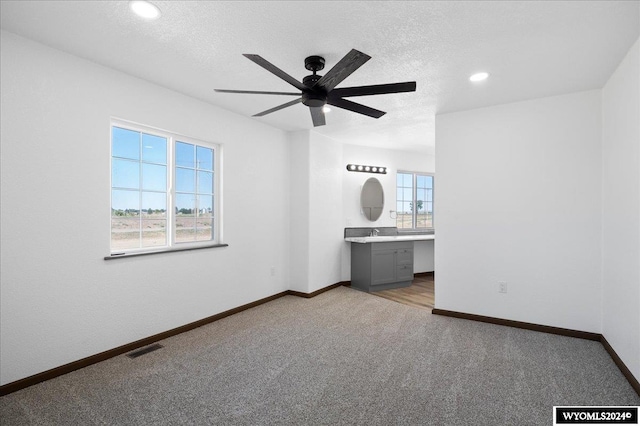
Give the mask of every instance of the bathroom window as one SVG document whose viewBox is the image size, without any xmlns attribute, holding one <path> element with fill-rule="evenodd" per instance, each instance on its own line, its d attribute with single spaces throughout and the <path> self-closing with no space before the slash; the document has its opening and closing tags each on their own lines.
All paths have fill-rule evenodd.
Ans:
<svg viewBox="0 0 640 426">
<path fill-rule="evenodd" d="M 157 251 L 219 244 L 220 224 L 218 211 L 220 190 L 219 167 L 219 146 L 151 128 L 114 121 L 111 127 L 111 201 L 110 246 L 112 255 Z"/>
<path fill-rule="evenodd" d="M 399 230 L 425 230 L 434 228 L 433 205 L 433 193 L 434 175 L 426 173 L 399 171 L 397 175 L 396 206 L 396 225 Z"/>
</svg>

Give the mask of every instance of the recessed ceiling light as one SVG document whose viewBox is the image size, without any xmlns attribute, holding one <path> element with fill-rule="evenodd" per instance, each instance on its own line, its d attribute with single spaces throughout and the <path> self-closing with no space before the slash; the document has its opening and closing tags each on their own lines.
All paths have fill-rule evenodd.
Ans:
<svg viewBox="0 0 640 426">
<path fill-rule="evenodd" d="M 479 72 L 481 73 L 477 73 L 469 77 L 469 80 L 473 82 L 477 82 L 482 81 L 488 78 L 489 74 L 485 72 Z"/>
<path fill-rule="evenodd" d="M 160 16 L 160 11 L 158 7 L 151 3 L 146 1 L 140 0 L 133 0 L 128 3 L 132 11 L 142 18 L 151 20 L 156 19 Z"/>
</svg>

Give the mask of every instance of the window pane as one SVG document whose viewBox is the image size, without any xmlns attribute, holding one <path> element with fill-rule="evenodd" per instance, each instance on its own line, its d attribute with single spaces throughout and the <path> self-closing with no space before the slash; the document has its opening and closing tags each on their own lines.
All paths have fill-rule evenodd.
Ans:
<svg viewBox="0 0 640 426">
<path fill-rule="evenodd" d="M 402 190 L 402 197 L 401 199 L 405 201 L 411 201 L 413 197 L 413 191 L 411 188 L 407 188 Z"/>
<path fill-rule="evenodd" d="M 193 194 L 176 194 L 175 210 L 177 217 L 184 216 L 188 216 L 193 217 L 195 212 L 195 198 Z"/>
<path fill-rule="evenodd" d="M 403 181 L 402 185 L 405 187 L 413 188 L 413 178 L 412 174 L 403 174 Z"/>
<path fill-rule="evenodd" d="M 176 168 L 176 191 L 181 192 L 195 192 L 195 171 L 193 170 L 181 168 Z"/>
<path fill-rule="evenodd" d="M 112 217 L 136 217 L 139 215 L 140 207 L 140 202 L 139 198 L 140 194 L 138 191 L 116 190 L 112 190 Z"/>
<path fill-rule="evenodd" d="M 196 240 L 196 232 L 195 227 L 193 223 L 189 226 L 186 225 L 176 228 L 176 240 L 175 238 L 176 243 L 192 242 Z"/>
<path fill-rule="evenodd" d="M 418 214 L 416 218 L 417 223 L 416 227 L 419 228 L 426 228 L 427 226 L 427 215 L 425 214 Z"/>
<path fill-rule="evenodd" d="M 182 142 L 176 142 L 176 166 L 182 167 L 195 168 L 195 145 L 189 144 Z"/>
<path fill-rule="evenodd" d="M 209 217 L 209 218 L 213 216 L 213 196 L 209 195 L 198 195 L 198 216 L 203 217 Z"/>
<path fill-rule="evenodd" d="M 412 228 L 412 216 L 413 215 L 409 214 L 398 213 L 397 215 L 396 226 L 399 228 L 403 229 Z"/>
<path fill-rule="evenodd" d="M 118 250 L 136 248 L 140 248 L 140 220 L 136 217 L 113 217 L 111 225 L 111 250 Z"/>
<path fill-rule="evenodd" d="M 178 243 L 185 242 L 195 241 L 195 217 L 182 217 L 178 216 L 176 220 L 176 237 L 175 241 Z"/>
<path fill-rule="evenodd" d="M 138 231 L 134 232 L 120 232 L 112 230 L 111 247 L 111 251 L 140 248 L 140 237 Z"/>
<path fill-rule="evenodd" d="M 167 244 L 166 233 L 166 219 L 160 215 L 154 218 L 152 214 L 151 216 L 146 216 L 142 221 L 142 246 L 144 247 L 163 246 Z"/>
<path fill-rule="evenodd" d="M 138 160 L 140 159 L 140 133 L 138 132 L 116 127 L 112 127 L 112 156 Z"/>
<path fill-rule="evenodd" d="M 198 188 L 197 192 L 203 194 L 209 194 L 213 193 L 213 172 L 199 171 L 197 172 L 198 178 Z"/>
<path fill-rule="evenodd" d="M 166 166 L 162 165 L 149 164 L 143 163 L 142 166 L 142 188 L 146 190 L 162 191 L 166 191 L 166 183 L 167 179 L 166 172 Z"/>
<path fill-rule="evenodd" d="M 209 218 L 198 218 L 197 223 L 195 239 L 198 241 L 204 241 L 212 239 L 212 220 Z"/>
<path fill-rule="evenodd" d="M 197 168 L 202 170 L 213 171 L 213 149 L 197 146 Z"/>
<path fill-rule="evenodd" d="M 417 189 L 416 198 L 420 201 L 426 201 L 427 197 L 427 190 L 425 189 Z"/>
<path fill-rule="evenodd" d="M 196 216 L 195 213 L 195 199 L 193 194 L 176 194 L 176 209 L 175 207 L 176 214 L 175 222 L 176 232 L 176 243 L 184 242 L 195 241 Z"/>
<path fill-rule="evenodd" d="M 142 192 L 142 215 L 146 218 L 152 217 L 155 218 L 166 218 L 166 193 L 150 192 Z"/>
<path fill-rule="evenodd" d="M 139 162 L 135 161 L 117 159 L 113 158 L 112 161 L 112 186 L 114 187 L 138 189 L 140 184 L 140 177 Z"/>
<path fill-rule="evenodd" d="M 143 230 L 142 235 L 142 247 L 161 247 L 167 245 L 166 229 L 161 230 Z"/>
<path fill-rule="evenodd" d="M 167 160 L 167 139 L 163 137 L 146 134 L 142 134 L 143 161 L 162 164 L 166 164 Z"/>
</svg>

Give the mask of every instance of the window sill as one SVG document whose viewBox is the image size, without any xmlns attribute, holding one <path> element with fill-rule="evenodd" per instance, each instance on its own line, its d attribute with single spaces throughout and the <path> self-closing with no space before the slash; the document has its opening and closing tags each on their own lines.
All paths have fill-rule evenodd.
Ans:
<svg viewBox="0 0 640 426">
<path fill-rule="evenodd" d="M 194 247 L 174 248 L 152 251 L 129 253 L 114 254 L 104 257 L 104 260 L 111 260 L 115 259 L 142 256 L 158 254 L 177 252 L 206 249 L 225 247 L 228 247 L 228 244 L 219 244 L 199 246 Z"/>
</svg>

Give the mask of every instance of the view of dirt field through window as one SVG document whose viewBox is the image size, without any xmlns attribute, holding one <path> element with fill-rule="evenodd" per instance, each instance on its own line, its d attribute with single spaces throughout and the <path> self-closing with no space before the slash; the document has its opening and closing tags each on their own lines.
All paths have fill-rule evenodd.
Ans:
<svg viewBox="0 0 640 426">
<path fill-rule="evenodd" d="M 111 225 L 111 250 L 115 251 L 169 246 L 174 244 L 214 240 L 214 148 L 174 139 L 171 135 L 154 134 L 136 129 L 112 126 L 112 158 Z"/>
</svg>

